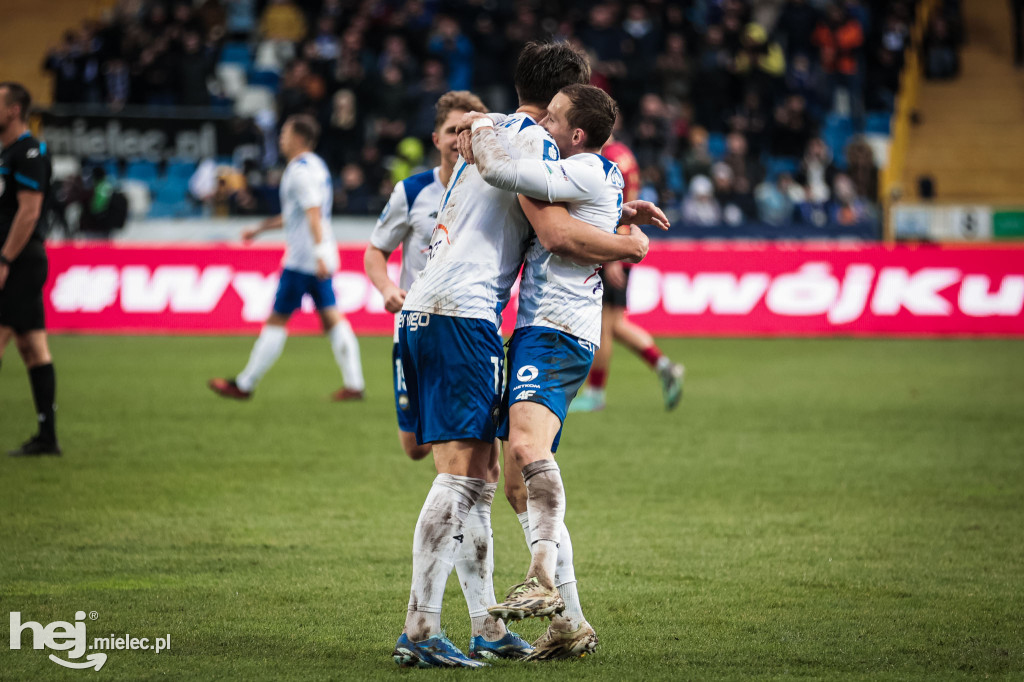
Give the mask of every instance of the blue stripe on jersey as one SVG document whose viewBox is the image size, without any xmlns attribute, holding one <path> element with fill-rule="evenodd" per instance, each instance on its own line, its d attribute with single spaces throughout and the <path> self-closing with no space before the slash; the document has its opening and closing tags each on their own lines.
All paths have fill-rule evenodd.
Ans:
<svg viewBox="0 0 1024 682">
<path fill-rule="evenodd" d="M 519 131 L 520 132 L 529 126 L 536 125 L 535 121 L 528 117 L 524 118 L 524 119 Z"/>
<path fill-rule="evenodd" d="M 447 204 L 452 191 L 457 183 L 459 178 L 468 166 L 468 165 L 463 158 L 462 164 L 455 176 L 454 180 L 450 182 L 450 187 L 444 198 L 438 211 L 439 216 Z M 411 207 L 411 202 L 408 203 Z"/>
<path fill-rule="evenodd" d="M 411 176 L 402 181 L 407 199 L 407 211 L 411 212 L 416 199 L 422 190 L 434 182 L 434 170 L 429 170 Z"/>
<path fill-rule="evenodd" d="M 10 174 L 10 170 L 9 168 L 4 166 L 0 166 L 0 175 Z"/>
<path fill-rule="evenodd" d="M 594 154 L 602 161 L 604 171 L 606 175 L 610 172 L 614 165 L 614 163 L 600 154 Z"/>
<path fill-rule="evenodd" d="M 14 176 L 15 180 L 20 183 L 30 187 L 35 190 L 40 190 L 40 184 L 36 181 L 24 175 L 19 173 L 15 173 Z"/>
<path fill-rule="evenodd" d="M 46 142 L 42 141 L 39 143 L 39 147 L 41 154 L 45 155 L 47 152 L 47 147 Z"/>
</svg>

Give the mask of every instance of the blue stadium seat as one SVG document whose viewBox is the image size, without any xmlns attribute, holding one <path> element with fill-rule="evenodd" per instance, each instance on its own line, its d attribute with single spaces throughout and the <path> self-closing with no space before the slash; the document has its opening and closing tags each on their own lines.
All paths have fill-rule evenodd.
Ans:
<svg viewBox="0 0 1024 682">
<path fill-rule="evenodd" d="M 834 113 L 830 113 L 826 115 L 824 126 L 824 133 L 832 132 L 845 134 L 847 136 L 853 132 L 853 123 L 850 117 Z"/>
<path fill-rule="evenodd" d="M 708 134 L 708 150 L 713 159 L 718 160 L 724 157 L 727 148 L 725 135 L 721 133 L 712 132 Z"/>
<path fill-rule="evenodd" d="M 233 63 L 242 65 L 247 69 L 251 66 L 252 58 L 248 45 L 244 43 L 236 42 L 230 42 L 225 44 L 220 57 L 220 63 Z"/>
<path fill-rule="evenodd" d="M 114 180 L 121 177 L 120 167 L 118 161 L 115 159 L 107 159 L 101 164 L 105 171 L 108 178 Z"/>
<path fill-rule="evenodd" d="M 167 165 L 167 178 L 182 179 L 187 182 L 194 173 L 197 165 L 195 162 L 182 159 L 171 159 Z"/>
<path fill-rule="evenodd" d="M 267 87 L 277 93 L 280 80 L 280 76 L 277 72 L 266 70 L 253 70 L 248 75 L 248 84 Z"/>
<path fill-rule="evenodd" d="M 128 162 L 125 169 L 124 178 L 134 179 L 153 184 L 158 178 L 158 172 L 156 163 L 142 159 L 137 159 Z"/>
<path fill-rule="evenodd" d="M 889 135 L 891 131 L 890 130 L 891 115 L 889 112 L 877 111 L 867 113 L 866 120 L 865 132 L 878 134 Z"/>
<path fill-rule="evenodd" d="M 787 157 L 767 157 L 765 166 L 769 178 L 773 179 L 782 173 L 795 174 L 799 168 L 800 162 L 799 158 Z"/>
<path fill-rule="evenodd" d="M 188 178 L 177 178 L 168 176 L 166 179 L 151 184 L 151 189 L 153 193 L 154 202 L 165 203 L 175 203 L 184 200 L 188 194 Z"/>
</svg>

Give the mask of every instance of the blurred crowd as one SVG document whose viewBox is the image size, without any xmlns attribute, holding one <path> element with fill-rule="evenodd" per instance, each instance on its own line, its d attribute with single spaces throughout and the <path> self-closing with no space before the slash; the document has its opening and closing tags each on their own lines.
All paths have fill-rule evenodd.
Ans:
<svg viewBox="0 0 1024 682">
<path fill-rule="evenodd" d="M 559 0 L 377 0 L 205 0 L 172 2 L 121 0 L 108 18 L 72 30 L 47 56 L 44 67 L 54 74 L 54 102 L 102 104 L 116 111 L 128 105 L 231 107 L 215 76 L 226 45 L 246 44 L 253 57 L 251 69 L 276 75 L 269 109 L 237 123 L 240 143 L 256 151 L 205 177 L 203 200 L 220 195 L 219 210 L 239 213 L 272 211 L 279 164 L 273 144 L 275 128 L 289 115 L 306 111 L 318 117 L 324 130 L 319 151 L 333 170 L 338 213 L 373 214 L 382 208 L 395 181 L 432 163 L 433 105 L 439 96 L 452 88 L 474 90 L 494 111 L 511 111 L 517 104 L 510 76 L 517 52 L 530 39 L 567 40 L 587 50 L 593 63 L 593 83 L 616 97 L 623 115 L 614 135 L 632 147 L 642 172 L 642 196 L 659 202 L 675 219 L 698 225 L 737 224 L 750 221 L 852 224 L 873 219 L 878 186 L 876 152 L 863 133 L 868 112 L 892 111 L 915 8 L 915 0 L 649 0 L 642 2 Z M 922 62 L 929 77 L 948 78 L 957 75 L 962 28 L 958 0 L 946 0 L 929 24 Z"/>
</svg>

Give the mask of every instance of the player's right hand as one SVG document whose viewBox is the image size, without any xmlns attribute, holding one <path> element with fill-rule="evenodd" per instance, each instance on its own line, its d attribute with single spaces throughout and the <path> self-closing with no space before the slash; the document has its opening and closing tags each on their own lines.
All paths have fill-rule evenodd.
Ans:
<svg viewBox="0 0 1024 682">
<path fill-rule="evenodd" d="M 460 154 L 468 164 L 474 164 L 475 160 L 472 145 L 472 132 L 469 130 L 462 130 L 457 137 L 457 148 Z"/>
<path fill-rule="evenodd" d="M 395 314 L 401 312 L 407 293 L 406 291 L 396 286 L 393 286 L 383 292 L 385 310 L 390 313 Z"/>
<path fill-rule="evenodd" d="M 245 230 L 241 233 L 241 237 L 242 241 L 247 243 L 251 241 L 258 235 L 260 231 L 258 227 L 256 228 L 250 228 Z"/>
<path fill-rule="evenodd" d="M 470 131 L 472 124 L 474 121 L 487 116 L 487 114 L 475 111 L 471 111 L 464 114 L 456 124 L 456 132 Z"/>
<path fill-rule="evenodd" d="M 619 226 L 618 230 L 622 233 L 627 229 L 629 230 L 627 237 L 632 240 L 635 248 L 634 255 L 623 260 L 632 263 L 639 263 L 646 256 L 649 249 L 649 239 L 638 226 L 632 225 L 630 226 Z"/>
</svg>

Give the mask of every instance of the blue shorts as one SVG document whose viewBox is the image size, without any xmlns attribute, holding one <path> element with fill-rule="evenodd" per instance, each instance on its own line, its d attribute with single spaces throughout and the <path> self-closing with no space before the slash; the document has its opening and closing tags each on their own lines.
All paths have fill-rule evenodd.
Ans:
<svg viewBox="0 0 1024 682">
<path fill-rule="evenodd" d="M 549 409 L 564 423 L 569 405 L 588 375 L 593 360 L 594 346 L 589 342 L 557 330 L 539 326 L 517 328 L 508 343 L 508 375 L 507 386 L 502 399 L 502 417 L 498 432 L 500 438 L 507 439 L 509 432 L 509 407 L 516 402 L 527 401 L 543 405 Z M 551 452 L 556 452 L 562 430 L 560 428 L 551 446 Z"/>
<path fill-rule="evenodd" d="M 504 356 L 501 338 L 493 322 L 478 319 L 458 318 L 426 313 L 402 311 L 399 322 L 399 346 L 411 416 L 418 444 L 452 440 L 478 439 L 489 442 L 494 440 L 498 419 L 502 387 Z"/>
<path fill-rule="evenodd" d="M 395 404 L 399 430 L 404 432 L 415 433 L 416 429 L 416 421 L 410 407 L 408 392 L 401 360 L 399 343 L 395 342 L 393 346 L 392 363 Z"/>
<path fill-rule="evenodd" d="M 313 275 L 299 272 L 294 270 L 284 269 L 281 274 L 273 307 L 274 312 L 282 315 L 289 316 L 301 306 L 303 296 L 309 293 L 318 311 L 335 306 L 336 301 L 331 279 L 321 279 Z"/>
</svg>

